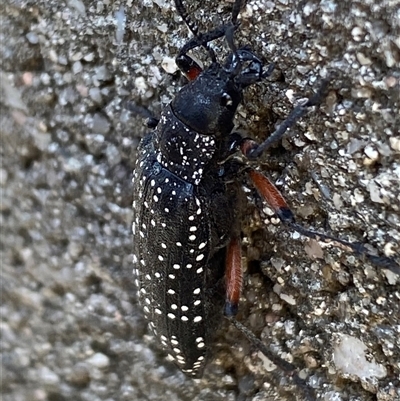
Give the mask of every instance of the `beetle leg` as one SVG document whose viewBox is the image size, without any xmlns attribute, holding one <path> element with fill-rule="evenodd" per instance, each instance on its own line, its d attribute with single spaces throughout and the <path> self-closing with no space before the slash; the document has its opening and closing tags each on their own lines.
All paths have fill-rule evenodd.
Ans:
<svg viewBox="0 0 400 401">
<path fill-rule="evenodd" d="M 316 399 L 314 390 L 298 375 L 296 367 L 292 364 L 279 357 L 279 356 L 270 351 L 264 343 L 256 337 L 252 331 L 238 321 L 233 315 L 227 318 L 235 327 L 239 331 L 258 349 L 273 363 L 280 369 L 288 375 L 293 381 L 301 390 L 304 396 L 307 401 L 315 401 Z"/>
<path fill-rule="evenodd" d="M 159 119 L 153 116 L 153 115 L 147 108 L 140 106 L 135 105 L 134 103 L 129 101 L 125 105 L 126 109 L 136 115 L 139 115 L 145 118 L 145 124 L 149 129 L 153 129 L 158 125 L 159 121 Z"/>
<path fill-rule="evenodd" d="M 282 195 L 273 183 L 267 177 L 251 168 L 248 173 L 254 185 L 260 194 L 265 200 L 282 222 L 288 224 L 294 221 L 294 216 L 287 203 Z"/>
<path fill-rule="evenodd" d="M 239 238 L 236 236 L 231 239 L 227 249 L 225 277 L 226 287 L 226 299 L 224 313 L 230 322 L 258 349 L 272 362 L 288 375 L 293 381 L 297 385 L 301 388 L 305 396 L 308 401 L 315 401 L 315 396 L 313 389 L 307 385 L 305 381 L 299 377 L 295 366 L 281 358 L 275 354 L 245 326 L 235 319 L 238 311 L 238 305 L 242 287 L 241 245 Z"/>
<path fill-rule="evenodd" d="M 226 287 L 226 299 L 224 312 L 227 317 L 236 316 L 238 309 L 238 305 L 242 287 L 242 276 L 241 253 L 241 244 L 239 238 L 235 236 L 231 240 L 228 246 L 226 257 L 225 279 Z"/>
<path fill-rule="evenodd" d="M 273 133 L 263 142 L 261 144 L 253 143 L 253 146 L 247 149 L 245 155 L 250 159 L 256 159 L 266 150 L 272 145 L 280 140 L 288 129 L 294 125 L 297 121 L 307 113 L 310 107 L 319 105 L 325 96 L 327 90 L 328 84 L 329 79 L 325 79 L 322 83 L 320 88 L 315 95 L 310 98 L 305 104 L 301 104 L 296 106 L 289 115 Z"/>
<path fill-rule="evenodd" d="M 303 235 L 313 239 L 329 243 L 333 243 L 334 246 L 347 248 L 353 252 L 370 260 L 372 263 L 384 268 L 388 269 L 395 273 L 400 275 L 400 267 L 392 258 L 373 255 L 369 253 L 367 248 L 362 244 L 349 242 L 333 236 L 308 229 L 296 223 L 293 214 L 285 200 L 279 191 L 271 181 L 264 175 L 252 169 L 249 172 L 250 177 L 256 188 L 260 194 L 274 211 L 281 221 L 289 227 Z M 241 147 L 246 147 L 246 142 L 245 140 Z"/>
</svg>

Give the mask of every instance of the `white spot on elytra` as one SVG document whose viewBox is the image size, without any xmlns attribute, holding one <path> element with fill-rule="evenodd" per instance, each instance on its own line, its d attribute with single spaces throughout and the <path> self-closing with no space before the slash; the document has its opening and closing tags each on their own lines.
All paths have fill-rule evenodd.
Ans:
<svg viewBox="0 0 400 401">
<path fill-rule="evenodd" d="M 202 261 L 200 260 L 204 259 L 204 254 L 201 254 L 196 257 L 196 261 Z"/>
<path fill-rule="evenodd" d="M 202 321 L 202 316 L 197 316 L 192 320 L 196 323 Z"/>
</svg>

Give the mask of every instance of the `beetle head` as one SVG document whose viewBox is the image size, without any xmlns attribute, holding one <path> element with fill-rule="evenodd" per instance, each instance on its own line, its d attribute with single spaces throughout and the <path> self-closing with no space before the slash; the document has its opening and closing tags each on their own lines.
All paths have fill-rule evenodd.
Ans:
<svg viewBox="0 0 400 401">
<path fill-rule="evenodd" d="M 193 130 L 203 135 L 227 135 L 233 130 L 233 120 L 238 106 L 242 99 L 242 93 L 244 88 L 266 77 L 262 70 L 262 62 L 247 48 L 243 48 L 228 57 L 224 67 L 215 61 L 195 79 L 182 89 L 172 102 L 172 108 L 177 118 L 178 118 Z"/>
<path fill-rule="evenodd" d="M 172 103 L 172 108 L 177 117 L 194 131 L 203 134 L 216 135 L 220 134 L 223 135 L 229 133 L 233 127 L 233 119 L 237 108 L 242 98 L 242 91 L 235 83 L 228 72 L 223 69 L 219 64 L 214 63 L 193 81 L 186 85 L 175 98 Z"/>
</svg>

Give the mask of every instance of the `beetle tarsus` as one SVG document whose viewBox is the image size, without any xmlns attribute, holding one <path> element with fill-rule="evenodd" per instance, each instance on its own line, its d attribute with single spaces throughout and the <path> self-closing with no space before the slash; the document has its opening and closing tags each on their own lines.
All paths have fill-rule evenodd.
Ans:
<svg viewBox="0 0 400 401">
<path fill-rule="evenodd" d="M 297 105 L 291 112 L 289 115 L 269 137 L 257 147 L 250 150 L 246 155 L 250 160 L 254 160 L 258 158 L 268 149 L 273 145 L 281 140 L 284 135 L 288 129 L 292 127 L 298 120 L 308 113 L 310 107 L 317 106 L 320 104 L 326 93 L 328 85 L 328 80 L 324 80 L 316 94 L 314 95 L 305 103 Z"/>
<path fill-rule="evenodd" d="M 314 390 L 306 383 L 306 381 L 299 377 L 296 367 L 292 364 L 286 361 L 268 349 L 266 345 L 259 339 L 254 335 L 254 333 L 241 323 L 233 316 L 227 316 L 228 319 L 235 327 L 238 330 L 259 350 L 273 363 L 280 369 L 288 375 L 293 381 L 302 391 L 304 395 L 308 401 L 315 401 L 316 399 Z"/>
</svg>

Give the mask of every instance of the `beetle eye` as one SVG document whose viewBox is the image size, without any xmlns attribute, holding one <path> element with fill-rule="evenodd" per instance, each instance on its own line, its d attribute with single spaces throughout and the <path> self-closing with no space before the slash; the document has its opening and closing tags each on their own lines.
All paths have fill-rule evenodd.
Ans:
<svg viewBox="0 0 400 401">
<path fill-rule="evenodd" d="M 221 105 L 225 106 L 229 106 L 228 107 L 233 105 L 233 102 L 231 96 L 227 93 L 226 92 L 222 94 L 221 101 Z"/>
</svg>

